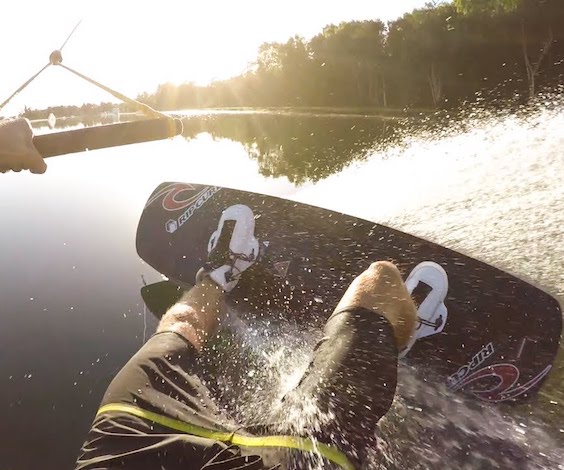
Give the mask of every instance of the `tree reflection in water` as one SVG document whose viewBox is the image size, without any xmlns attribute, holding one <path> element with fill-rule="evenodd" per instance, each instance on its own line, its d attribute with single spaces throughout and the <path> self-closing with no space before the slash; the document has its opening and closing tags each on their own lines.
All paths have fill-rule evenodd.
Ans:
<svg viewBox="0 0 564 470">
<path fill-rule="evenodd" d="M 398 141 L 404 121 L 375 117 L 351 117 L 290 114 L 276 114 L 254 113 L 252 114 L 221 114 L 184 118 L 184 138 L 191 139 L 202 133 L 210 133 L 214 139 L 229 139 L 242 143 L 250 157 L 258 163 L 260 173 L 266 177 L 286 177 L 294 184 L 318 181 L 338 172 L 351 163 L 366 159 L 372 151 Z"/>
</svg>

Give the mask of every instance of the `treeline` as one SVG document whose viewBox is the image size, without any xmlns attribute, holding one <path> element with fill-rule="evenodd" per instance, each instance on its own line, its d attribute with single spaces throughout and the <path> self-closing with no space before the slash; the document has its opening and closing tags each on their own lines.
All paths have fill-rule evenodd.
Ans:
<svg viewBox="0 0 564 470">
<path fill-rule="evenodd" d="M 127 106 L 109 102 L 96 104 L 86 103 L 80 106 L 71 105 L 65 106 L 55 106 L 44 109 L 32 109 L 26 106 L 21 114 L 21 115 L 31 120 L 42 119 L 47 119 L 50 113 L 52 113 L 57 117 L 67 117 L 85 119 L 93 119 L 98 117 L 102 113 L 112 113 L 116 107 L 121 111 L 125 111 L 129 110 Z"/>
<path fill-rule="evenodd" d="M 359 107 L 402 109 L 429 109 L 453 107 L 464 101 L 474 101 L 478 96 L 489 102 L 525 101 L 539 92 L 564 82 L 564 0 L 454 0 L 454 3 L 429 4 L 386 24 L 379 20 L 349 22 L 328 26 L 309 41 L 297 36 L 284 43 L 264 43 L 260 48 L 255 63 L 240 76 L 203 86 L 187 83 L 177 85 L 169 83 L 160 85 L 154 93 L 142 93 L 138 99 L 160 110 L 207 107 Z"/>
<path fill-rule="evenodd" d="M 160 109 L 178 109 L 191 107 L 358 106 L 366 107 L 419 108 L 451 107 L 462 101 L 475 99 L 477 93 L 484 92 L 488 99 L 526 99 L 543 89 L 564 81 L 564 0 L 456 0 L 455 3 L 428 5 L 387 24 L 379 20 L 350 22 L 328 26 L 309 41 L 296 36 L 285 43 L 266 43 L 261 46 L 255 63 L 245 74 L 204 87 L 188 83 L 177 86 L 169 83 L 159 86 L 155 93 L 139 95 L 141 100 Z"/>
</svg>

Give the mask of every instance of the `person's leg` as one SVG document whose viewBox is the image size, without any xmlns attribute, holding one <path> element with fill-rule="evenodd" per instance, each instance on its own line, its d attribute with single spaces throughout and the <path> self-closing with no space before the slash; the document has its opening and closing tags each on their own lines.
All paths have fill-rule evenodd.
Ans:
<svg viewBox="0 0 564 470">
<path fill-rule="evenodd" d="M 197 463 L 203 465 L 226 447 L 215 439 L 205 438 L 211 430 L 229 434 L 238 427 L 218 409 L 202 379 L 203 373 L 200 363 L 199 352 L 206 341 L 214 333 L 223 312 L 224 292 L 212 281 L 205 279 L 184 295 L 163 317 L 156 332 L 120 371 L 110 384 L 104 396 L 99 410 L 81 451 L 76 468 L 175 468 L 191 463 L 197 468 Z"/>
<path fill-rule="evenodd" d="M 258 242 L 254 237 L 254 217 L 249 207 L 235 204 L 225 210 L 208 245 L 208 260 L 196 276 L 196 285 L 181 298 L 162 318 L 156 333 L 116 376 L 107 390 L 78 462 L 79 468 L 97 468 L 101 458 L 118 466 L 138 466 L 141 462 L 149 468 L 200 468 L 206 462 L 215 467 L 226 459 L 236 468 L 246 468 L 249 462 L 253 468 L 262 468 L 262 458 L 255 456 L 242 457 L 240 451 L 228 447 L 228 443 L 249 442 L 244 433 L 233 433 L 238 426 L 221 415 L 202 379 L 204 373 L 199 360 L 199 353 L 217 327 L 225 309 L 225 294 L 236 286 L 243 272 L 255 263 L 259 250 Z M 109 457 L 103 453 L 110 447 Z"/>
<path fill-rule="evenodd" d="M 313 400 L 320 414 L 320 421 L 308 423 L 308 432 L 324 443 L 334 444 L 357 462 L 362 462 L 364 451 L 374 443 L 376 424 L 391 406 L 396 389 L 398 350 L 405 346 L 414 330 L 416 321 L 416 308 L 396 267 L 387 261 L 373 264 L 353 281 L 324 328 L 324 337 L 317 345 L 310 366 L 295 389 L 284 397 L 285 412 Z"/>
<path fill-rule="evenodd" d="M 157 333 L 169 331 L 180 334 L 195 347 L 197 351 L 201 351 L 202 347 L 217 328 L 225 310 L 225 291 L 215 282 L 208 277 L 204 277 L 202 281 L 186 292 L 178 302 L 168 310 L 159 323 Z"/>
</svg>

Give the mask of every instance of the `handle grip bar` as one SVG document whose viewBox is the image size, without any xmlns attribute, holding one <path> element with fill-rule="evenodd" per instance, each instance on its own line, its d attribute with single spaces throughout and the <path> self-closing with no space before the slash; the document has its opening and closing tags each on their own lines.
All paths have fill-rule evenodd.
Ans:
<svg viewBox="0 0 564 470">
<path fill-rule="evenodd" d="M 181 134 L 183 127 L 181 119 L 156 118 L 152 119 L 92 127 L 37 136 L 33 137 L 33 142 L 38 151 L 44 158 L 73 153 L 143 142 L 165 139 Z"/>
</svg>

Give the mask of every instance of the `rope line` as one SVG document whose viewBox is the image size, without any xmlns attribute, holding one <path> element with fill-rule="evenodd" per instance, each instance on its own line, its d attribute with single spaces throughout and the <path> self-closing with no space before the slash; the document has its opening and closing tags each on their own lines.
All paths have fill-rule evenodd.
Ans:
<svg viewBox="0 0 564 470">
<path fill-rule="evenodd" d="M 38 76 L 46 69 L 52 64 L 49 62 L 40 70 L 22 85 L 8 98 L 1 104 L 0 105 L 0 110 L 6 105 L 19 93 L 24 89 Z"/>
<path fill-rule="evenodd" d="M 61 47 L 59 48 L 60 52 L 65 46 L 69 40 L 75 32 L 80 25 L 82 21 L 82 19 L 80 19 L 77 23 L 73 30 L 71 32 L 63 43 Z"/>
<path fill-rule="evenodd" d="M 95 80 L 67 66 L 62 64 L 62 58 L 61 51 L 74 33 L 83 20 L 80 20 L 66 39 L 60 49 L 53 51 L 50 55 L 49 62 L 35 74 L 23 84 L 10 96 L 0 105 L 0 111 L 19 93 L 24 89 L 44 71 L 51 65 L 59 66 L 107 92 L 116 98 L 130 105 L 135 109 L 152 118 L 163 118 L 170 119 L 169 115 L 156 110 L 149 106 L 137 100 L 130 98 L 123 94 L 106 86 Z"/>
<path fill-rule="evenodd" d="M 92 84 L 100 88 L 109 93 L 113 96 L 133 106 L 138 110 L 150 117 L 159 118 L 169 118 L 169 116 L 161 112 L 154 109 L 147 105 L 136 100 L 130 98 L 125 95 L 110 88 L 100 83 L 61 63 L 57 64 L 58 65 Z"/>
</svg>

